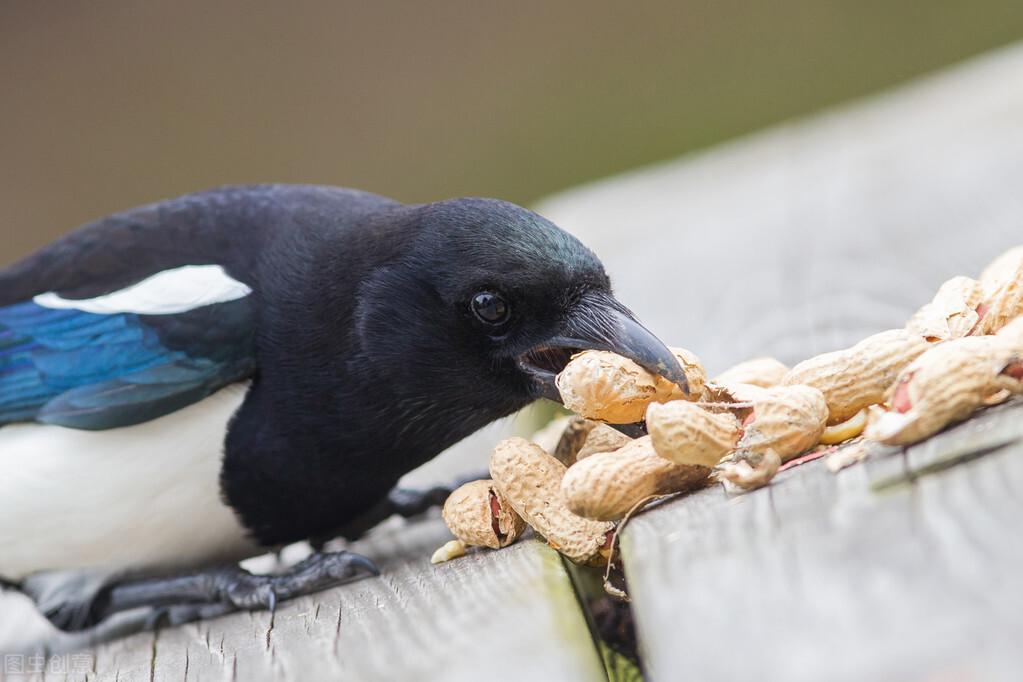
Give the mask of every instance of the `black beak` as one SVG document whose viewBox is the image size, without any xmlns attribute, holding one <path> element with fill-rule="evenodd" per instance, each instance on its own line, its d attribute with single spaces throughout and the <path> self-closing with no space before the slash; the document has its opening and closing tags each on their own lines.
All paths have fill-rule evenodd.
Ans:
<svg viewBox="0 0 1023 682">
<path fill-rule="evenodd" d="M 649 371 L 677 384 L 687 396 L 690 391 L 685 374 L 677 359 L 661 341 L 636 320 L 632 313 L 609 294 L 591 292 L 576 304 L 560 332 L 539 346 L 520 356 L 519 365 L 533 378 L 538 396 L 562 402 L 554 381 L 556 375 L 574 354 L 584 350 L 600 350 L 609 351 L 632 360 Z"/>
</svg>

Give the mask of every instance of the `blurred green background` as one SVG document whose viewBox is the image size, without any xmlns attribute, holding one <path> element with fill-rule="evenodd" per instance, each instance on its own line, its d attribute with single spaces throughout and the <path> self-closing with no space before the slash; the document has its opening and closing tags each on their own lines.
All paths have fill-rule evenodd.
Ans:
<svg viewBox="0 0 1023 682">
<path fill-rule="evenodd" d="M 3 0 L 0 14 L 0 262 L 9 262 L 87 220 L 130 206 L 224 183 L 277 181 L 326 183 L 358 187 L 415 202 L 460 195 L 493 195 L 525 203 L 568 186 L 666 158 L 872 91 L 1023 37 L 1023 4 L 1020 0 L 843 2 L 819 0 L 644 2 L 399 3 L 174 1 L 49 3 L 32 0 Z"/>
</svg>

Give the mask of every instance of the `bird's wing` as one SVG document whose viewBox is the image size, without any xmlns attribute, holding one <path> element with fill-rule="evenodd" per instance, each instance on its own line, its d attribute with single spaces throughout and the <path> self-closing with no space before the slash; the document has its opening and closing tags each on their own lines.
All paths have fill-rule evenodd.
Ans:
<svg viewBox="0 0 1023 682">
<path fill-rule="evenodd" d="M 127 287 L 88 299 L 66 298 L 55 292 L 40 293 L 29 300 L 0 307 L 0 424 L 17 421 L 35 421 L 85 429 L 106 429 L 143 422 L 169 413 L 201 399 L 227 384 L 249 377 L 255 371 L 252 290 L 230 276 L 219 265 L 182 266 L 158 272 Z"/>
</svg>

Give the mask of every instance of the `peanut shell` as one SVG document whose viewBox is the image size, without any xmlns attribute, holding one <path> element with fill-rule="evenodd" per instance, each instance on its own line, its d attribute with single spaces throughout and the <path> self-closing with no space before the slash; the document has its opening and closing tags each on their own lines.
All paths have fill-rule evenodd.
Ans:
<svg viewBox="0 0 1023 682">
<path fill-rule="evenodd" d="M 575 462 L 580 450 L 584 445 L 590 433 L 596 427 L 601 423 L 573 415 L 556 421 L 561 428 L 558 436 L 549 447 L 536 438 L 536 433 L 531 439 L 568 467 Z"/>
<path fill-rule="evenodd" d="M 717 384 L 744 384 L 767 388 L 780 384 L 782 380 L 789 370 L 788 367 L 773 357 L 759 357 L 737 364 L 719 375 L 713 380 Z"/>
<path fill-rule="evenodd" d="M 977 409 L 1003 400 L 1012 392 L 1023 391 L 1023 382 L 1003 373 L 1020 359 L 1013 345 L 996 336 L 976 336 L 952 340 L 935 346 L 906 367 L 888 394 L 888 410 L 875 410 L 870 416 L 866 432 L 867 437 L 891 445 L 904 445 L 917 442 L 936 433 L 948 425 L 965 419 Z"/>
<path fill-rule="evenodd" d="M 491 547 L 495 549 L 512 544 L 525 530 L 525 523 L 501 493 L 496 489 L 492 480 L 486 479 L 466 483 L 451 493 L 443 506 L 442 513 L 445 522 L 454 536 L 468 545 Z"/>
<path fill-rule="evenodd" d="M 767 389 L 753 400 L 753 411 L 743 424 L 744 431 L 737 447 L 742 450 L 761 452 L 772 450 L 785 462 L 817 444 L 826 427 L 829 411 L 823 394 L 818 389 L 803 385 L 787 385 Z"/>
<path fill-rule="evenodd" d="M 585 351 L 574 356 L 555 379 L 565 407 L 586 418 L 612 423 L 631 423 L 641 420 L 648 404 L 655 401 L 667 399 L 671 391 L 671 385 L 666 382 L 659 382 L 658 377 L 648 372 L 633 361 L 606 351 Z"/>
<path fill-rule="evenodd" d="M 590 431 L 583 446 L 576 455 L 577 462 L 597 453 L 617 450 L 629 443 L 632 439 L 610 426 L 603 424 L 599 424 Z"/>
<path fill-rule="evenodd" d="M 583 518 L 569 511 L 561 494 L 561 482 L 566 472 L 565 466 L 538 446 L 521 438 L 510 438 L 496 445 L 490 460 L 490 470 L 495 484 L 515 511 L 538 532 L 543 535 L 551 546 L 576 563 L 586 563 L 598 557 L 607 540 L 608 533 L 613 529 L 613 524 Z"/>
<path fill-rule="evenodd" d="M 979 279 L 982 292 L 982 301 L 980 306 L 981 319 L 975 334 L 993 334 L 1014 318 L 1023 313 L 1023 246 L 1018 246 L 1007 251 L 997 258 L 984 270 Z"/>
<path fill-rule="evenodd" d="M 882 332 L 869 337 L 848 349 L 822 354 L 798 364 L 784 377 L 782 385 L 806 385 L 819 389 L 824 396 L 829 410 L 828 424 L 836 424 L 846 421 L 867 406 L 882 402 L 886 392 L 903 368 L 931 347 L 923 338 L 914 332 L 899 329 Z"/>
<path fill-rule="evenodd" d="M 707 380 L 706 372 L 699 358 L 689 350 L 679 347 L 669 347 L 669 349 L 679 362 L 687 379 L 689 395 L 684 394 L 678 386 L 672 384 L 662 377 L 657 377 L 661 394 L 667 392 L 667 398 L 659 402 L 665 402 L 669 400 L 688 400 L 695 401 L 702 398 Z"/>
<path fill-rule="evenodd" d="M 762 452 L 740 451 L 727 461 L 721 464 L 716 470 L 717 478 L 724 483 L 727 490 L 731 485 L 743 491 L 750 491 L 767 485 L 777 473 L 781 464 L 781 458 L 775 451 L 768 449 Z"/>
<path fill-rule="evenodd" d="M 705 466 L 675 464 L 657 455 L 649 435 L 632 441 L 620 450 L 594 454 L 579 462 L 568 470 L 561 482 L 561 493 L 569 510 L 583 517 L 605 521 L 621 519 L 638 503 L 648 497 L 667 494 L 693 488 L 705 482 L 710 474 L 710 468 Z"/>
<path fill-rule="evenodd" d="M 918 334 L 930 342 L 944 341 L 969 335 L 977 326 L 980 319 L 977 309 L 981 302 L 982 292 L 980 283 L 968 277 L 959 276 L 946 281 L 939 289 L 932 300 L 917 311 L 906 325 L 907 330 Z"/>
<path fill-rule="evenodd" d="M 693 403 L 682 401 L 673 401 L 665 404 L 650 404 L 646 414 L 647 428 L 653 445 L 658 455 L 676 464 L 712 467 L 725 455 L 735 447 L 741 434 L 739 422 L 730 412 L 712 413 Z"/>
</svg>

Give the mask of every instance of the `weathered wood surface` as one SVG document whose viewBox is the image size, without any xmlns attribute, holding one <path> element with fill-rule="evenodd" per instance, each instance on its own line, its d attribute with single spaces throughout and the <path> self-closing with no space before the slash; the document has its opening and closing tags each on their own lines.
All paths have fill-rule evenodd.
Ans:
<svg viewBox="0 0 1023 682">
<path fill-rule="evenodd" d="M 0 638 L 7 635 L 8 645 L 0 644 L 0 653 L 22 655 L 20 665 L 29 666 L 28 652 L 44 647 L 55 654 L 46 664 L 72 668 L 73 674 L 46 674 L 45 680 L 300 680 L 477 680 L 482 670 L 509 679 L 604 680 L 602 663 L 568 577 L 558 555 L 537 540 L 527 540 L 499 553 L 485 551 L 435 567 L 428 562 L 433 550 L 451 537 L 437 514 L 409 524 L 395 519 L 351 547 L 377 561 L 384 575 L 281 604 L 274 616 L 264 612 L 234 614 L 207 621 L 110 639 L 119 629 L 132 627 L 133 617 L 91 637 L 56 635 L 23 597 L 9 593 L 0 594 Z M 507 426 L 497 426 L 407 479 L 410 484 L 424 484 L 485 467 L 490 442 L 505 433 Z M 0 680 L 44 679 L 37 675 L 6 675 L 0 666 Z M 83 660 L 88 662 L 88 672 L 78 671 Z"/>
<path fill-rule="evenodd" d="M 845 110 L 783 127 L 699 156 L 567 193 L 542 207 L 549 216 L 584 237 L 607 261 L 621 295 L 655 332 L 700 354 L 712 372 L 754 355 L 772 354 L 790 362 L 845 346 L 882 329 L 899 327 L 949 276 L 977 273 L 993 256 L 1023 240 L 1023 47 L 1016 46 Z M 1023 412 L 1018 406 L 997 411 L 920 446 L 832 475 L 818 462 L 784 472 L 769 489 L 731 498 L 716 487 L 642 514 L 624 532 L 625 561 L 647 670 L 653 679 L 731 680 L 746 679 L 824 680 L 1019 679 L 1023 668 L 1023 537 L 1019 526 L 1023 505 Z M 630 235 L 627 244 L 615 238 L 622 229 Z"/>
<path fill-rule="evenodd" d="M 428 562 L 431 552 L 450 537 L 439 518 L 407 526 L 397 524 L 356 545 L 356 549 L 380 561 L 384 575 L 281 604 L 274 616 L 266 612 L 243 613 L 177 627 L 141 632 L 84 650 L 93 660 L 92 672 L 74 675 L 46 675 L 46 679 L 97 680 L 317 680 L 324 679 L 363 680 L 407 679 L 426 680 L 477 680 L 481 671 L 494 670 L 510 679 L 603 680 L 600 659 L 559 557 L 542 543 L 530 539 L 499 553 L 483 552 L 435 567 Z"/>
</svg>

